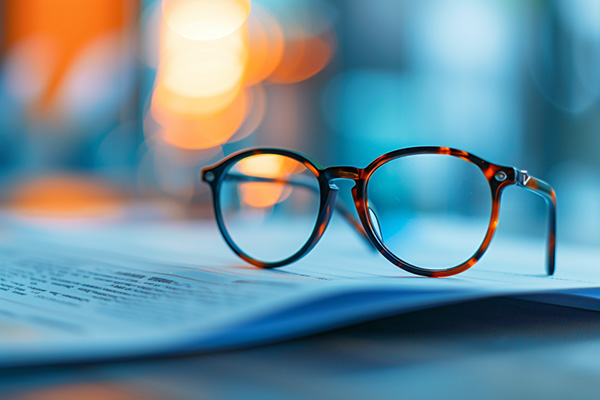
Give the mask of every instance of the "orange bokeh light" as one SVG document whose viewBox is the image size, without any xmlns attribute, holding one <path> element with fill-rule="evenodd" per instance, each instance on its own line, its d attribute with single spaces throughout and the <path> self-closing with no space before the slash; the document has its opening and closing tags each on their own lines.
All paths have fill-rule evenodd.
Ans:
<svg viewBox="0 0 600 400">
<path fill-rule="evenodd" d="M 244 175 L 255 177 L 289 179 L 290 175 L 304 168 L 302 164 L 294 160 L 276 155 L 257 155 L 240 161 L 235 168 Z M 284 200 L 288 197 L 292 189 L 291 185 L 284 182 L 246 182 L 239 185 L 240 194 L 245 204 L 257 208 L 266 208 Z"/>
<path fill-rule="evenodd" d="M 8 49 L 24 40 L 39 39 L 44 46 L 43 52 L 52 56 L 45 55 L 45 61 L 27 67 L 33 69 L 36 76 L 47 76 L 48 80 L 34 107 L 35 111 L 52 111 L 52 107 L 75 61 L 91 42 L 108 33 L 124 31 L 127 24 L 133 20 L 136 10 L 133 2 L 124 2 L 120 0 L 3 0 L 3 20 L 8 23 L 3 28 L 3 48 Z"/>
<path fill-rule="evenodd" d="M 230 6 L 247 4 L 249 13 L 249 1 L 174 0 L 162 3 L 165 22 L 161 28 L 160 59 L 156 83 L 151 105 L 151 115 L 161 127 L 158 133 L 159 138 L 170 145 L 185 149 L 207 149 L 219 146 L 227 142 L 242 125 L 249 111 L 251 99 L 244 89 L 244 82 L 248 58 L 248 33 L 246 29 L 235 29 L 222 36 L 216 35 L 204 37 L 200 41 L 187 30 L 192 18 L 201 24 L 203 20 L 213 18 L 217 22 L 226 12 L 235 13 Z M 179 13 L 184 7 L 189 16 L 168 14 L 174 12 Z M 248 13 L 246 12 L 243 17 L 237 28 L 244 23 Z"/>
<path fill-rule="evenodd" d="M 48 385 L 50 386 L 35 389 L 25 390 L 14 396 L 9 396 L 14 400 L 76 400 L 84 398 L 87 400 L 121 400 L 126 399 L 153 400 L 160 398 L 145 389 L 143 390 L 133 385 L 129 385 L 108 381 L 106 382 L 90 382 L 56 385 Z"/>
<path fill-rule="evenodd" d="M 240 88 L 235 87 L 229 91 L 210 97 L 191 97 L 173 91 L 166 87 L 160 83 L 156 88 L 152 97 L 151 110 L 152 114 L 156 121 L 162 124 L 167 123 L 169 115 L 174 115 L 185 116 L 191 118 L 214 115 L 222 111 L 232 104 L 240 95 Z"/>
<path fill-rule="evenodd" d="M 239 28 L 246 20 L 250 11 L 250 0 L 162 0 L 163 17 L 168 25 L 181 36 L 196 40 L 204 40 L 208 41 L 221 38 L 230 34 Z"/>
<path fill-rule="evenodd" d="M 248 96 L 245 92 L 241 92 L 232 103 L 223 109 L 212 114 L 178 114 L 157 108 L 152 110 L 152 114 L 155 120 L 162 126 L 161 137 L 164 141 L 174 146 L 189 149 L 205 149 L 221 145 L 229 140 L 236 132 L 245 120 L 248 110 Z M 192 105 L 195 99 L 190 98 L 188 103 Z M 185 97 L 181 101 L 186 102 Z"/>
<path fill-rule="evenodd" d="M 232 90 L 241 88 L 247 64 L 247 38 L 244 30 L 239 30 L 221 39 L 208 41 L 191 40 L 179 35 L 168 27 L 163 24 L 161 44 L 161 56 L 157 81 L 171 90 L 180 94 L 190 97 L 213 97 Z"/>
<path fill-rule="evenodd" d="M 248 86 L 257 84 L 269 77 L 275 71 L 282 59 L 284 48 L 284 39 L 282 30 L 277 21 L 271 14 L 262 7 L 254 5 L 248 21 L 249 59 L 246 74 L 245 82 Z"/>
<path fill-rule="evenodd" d="M 334 42 L 333 38 L 330 33 L 322 36 L 314 36 L 299 28 L 294 38 L 287 39 L 285 48 L 281 62 L 269 79 L 274 82 L 281 83 L 293 83 L 305 80 L 313 76 L 322 70 L 329 62 L 333 54 Z"/>
<path fill-rule="evenodd" d="M 12 209 L 19 213 L 31 216 L 64 218 L 99 217 L 116 213 L 123 208 L 126 196 L 120 191 L 108 184 L 92 177 L 80 175 L 47 175 L 26 181 L 13 189 L 9 202 Z"/>
<path fill-rule="evenodd" d="M 161 31 L 159 63 L 151 107 L 151 115 L 161 128 L 157 137 L 173 146 L 186 149 L 206 149 L 244 138 L 258 127 L 265 113 L 265 97 L 261 87 L 258 92 L 252 87 L 267 79 L 281 83 L 293 83 L 307 79 L 322 70 L 332 57 L 334 40 L 327 27 L 315 33 L 312 19 L 301 13 L 296 21 L 292 19 L 284 30 L 277 19 L 263 7 L 255 4 L 250 13 L 250 0 L 163 0 L 163 22 Z M 209 24 L 222 24 L 218 29 Z"/>
</svg>

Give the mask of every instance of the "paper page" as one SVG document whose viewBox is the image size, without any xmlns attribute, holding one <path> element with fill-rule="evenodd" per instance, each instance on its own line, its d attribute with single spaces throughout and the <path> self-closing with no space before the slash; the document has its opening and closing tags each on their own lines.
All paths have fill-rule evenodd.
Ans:
<svg viewBox="0 0 600 400">
<path fill-rule="evenodd" d="M 369 249 L 355 236 L 339 230 L 334 240 L 325 241 L 301 262 L 277 270 L 262 270 L 245 264 L 234 256 L 211 225 L 169 224 L 159 223 L 99 228 L 93 231 L 13 229 L 0 248 L 0 365 L 10 365 L 124 357 L 195 350 L 203 350 L 265 342 L 295 336 L 394 313 L 500 294 L 523 294 L 542 291 L 600 286 L 588 275 L 586 280 L 578 279 L 576 271 L 550 278 L 537 274 L 513 273 L 526 267 L 536 255 L 527 253 L 529 245 L 524 243 L 519 263 L 494 265 L 494 259 L 456 277 L 437 279 L 417 277 L 400 270 Z M 581 262 L 578 269 L 585 270 L 586 264 Z"/>
</svg>

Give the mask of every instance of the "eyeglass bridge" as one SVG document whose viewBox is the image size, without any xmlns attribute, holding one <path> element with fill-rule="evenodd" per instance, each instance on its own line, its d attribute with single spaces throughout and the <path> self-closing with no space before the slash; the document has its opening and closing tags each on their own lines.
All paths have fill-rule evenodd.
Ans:
<svg viewBox="0 0 600 400">
<path fill-rule="evenodd" d="M 345 179 L 356 180 L 360 178 L 361 172 L 360 168 L 345 166 L 340 167 L 329 167 L 324 170 L 325 177 L 329 180 L 340 179 Z"/>
</svg>

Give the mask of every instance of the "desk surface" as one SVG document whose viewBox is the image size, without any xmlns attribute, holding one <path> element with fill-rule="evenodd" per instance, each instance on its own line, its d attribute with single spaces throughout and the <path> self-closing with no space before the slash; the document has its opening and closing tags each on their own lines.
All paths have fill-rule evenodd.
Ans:
<svg viewBox="0 0 600 400">
<path fill-rule="evenodd" d="M 544 398 L 597 398 L 600 387 L 600 313 L 515 299 L 499 298 L 440 307 L 362 324 L 298 340 L 244 350 L 164 359 L 140 360 L 116 363 L 76 365 L 0 371 L 0 399 L 115 399 L 280 398 L 459 398 Z"/>
</svg>

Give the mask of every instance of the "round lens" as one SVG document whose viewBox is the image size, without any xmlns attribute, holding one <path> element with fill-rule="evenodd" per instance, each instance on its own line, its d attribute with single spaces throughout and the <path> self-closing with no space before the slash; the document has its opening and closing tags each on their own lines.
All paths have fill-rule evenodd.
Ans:
<svg viewBox="0 0 600 400">
<path fill-rule="evenodd" d="M 372 226 L 380 240 L 390 252 L 403 261 L 421 268 L 433 270 L 447 269 L 462 264 L 471 258 L 483 242 L 491 219 L 492 205 L 491 189 L 488 180 L 483 173 L 476 165 L 456 157 L 444 155 L 413 155 L 394 159 L 382 165 L 373 172 L 367 184 L 368 215 Z"/>
<path fill-rule="evenodd" d="M 234 243 L 248 256 L 262 262 L 270 263 L 282 261 L 293 255 L 303 247 L 311 236 L 316 224 L 320 201 L 319 183 L 315 174 L 302 163 L 289 157 L 271 154 L 263 154 L 245 158 L 232 165 L 225 173 L 221 184 L 219 199 L 222 217 L 225 227 Z"/>
</svg>

